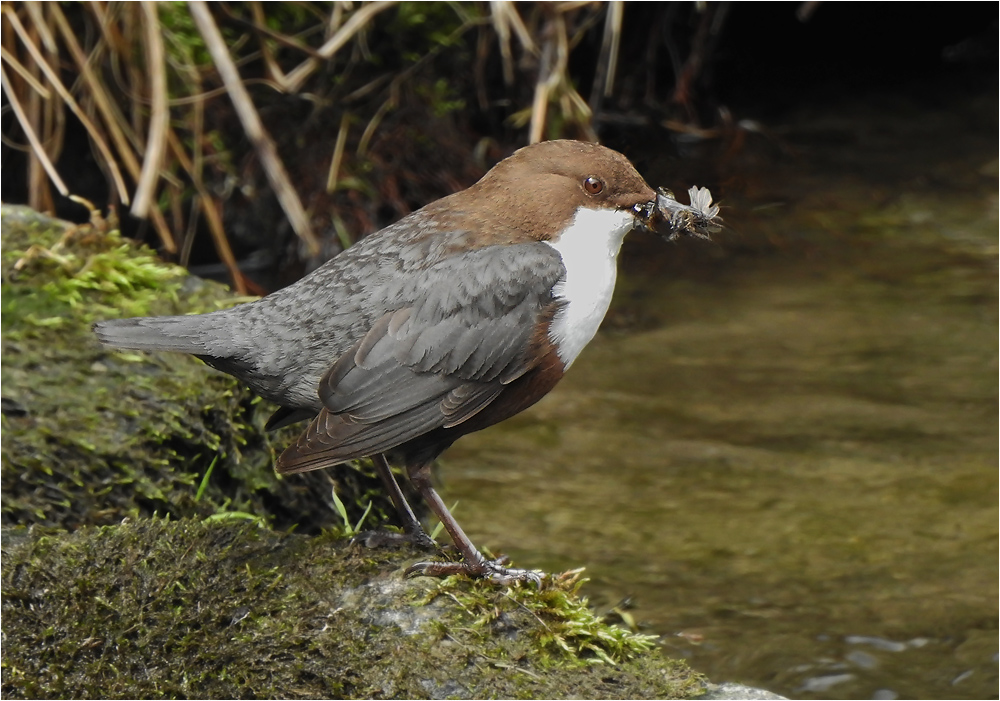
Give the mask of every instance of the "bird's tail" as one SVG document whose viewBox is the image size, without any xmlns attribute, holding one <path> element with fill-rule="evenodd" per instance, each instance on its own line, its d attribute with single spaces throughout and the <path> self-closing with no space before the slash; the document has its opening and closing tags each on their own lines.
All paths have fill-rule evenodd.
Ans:
<svg viewBox="0 0 1000 701">
<path fill-rule="evenodd" d="M 213 318 L 217 313 L 203 315 L 152 317 L 143 317 L 104 321 L 94 324 L 93 330 L 102 344 L 118 348 L 151 351 L 175 351 L 198 355 L 207 354 L 221 357 L 226 355 L 225 340 L 215 330 L 219 327 Z"/>
</svg>

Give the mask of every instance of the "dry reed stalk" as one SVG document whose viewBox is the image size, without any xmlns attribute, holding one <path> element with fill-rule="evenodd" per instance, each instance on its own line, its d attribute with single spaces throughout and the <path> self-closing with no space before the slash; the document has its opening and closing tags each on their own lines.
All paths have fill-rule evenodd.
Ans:
<svg viewBox="0 0 1000 701">
<path fill-rule="evenodd" d="M 43 167 L 57 188 L 61 195 L 68 196 L 70 192 L 49 158 L 43 145 L 32 127 L 32 122 L 24 112 L 16 93 L 13 89 L 5 70 L 0 66 L 0 74 L 3 90 L 8 96 L 9 103 L 24 131 L 32 147 L 32 156 L 40 161 Z"/>
<path fill-rule="evenodd" d="M 203 183 L 201 172 L 191 160 L 173 130 L 167 133 L 170 148 L 178 162 L 188 173 L 197 193 L 192 206 L 197 206 L 197 211 L 204 212 L 215 249 L 230 275 L 232 283 L 239 294 L 247 293 L 246 283 L 224 230 L 218 204 Z M 189 231 L 183 241 L 182 250 L 182 258 L 186 262 L 190 255 L 193 238 Z"/>
<path fill-rule="evenodd" d="M 269 181 L 293 229 L 306 245 L 311 255 L 318 255 L 320 246 L 296 191 L 292 186 L 274 143 L 265 129 L 234 64 L 220 32 L 203 0 L 188 2 L 191 13 L 232 101 L 244 130 L 257 152 Z M 209 216 L 209 221 L 219 214 L 213 210 L 213 214 Z"/>
<path fill-rule="evenodd" d="M 152 95 L 151 114 L 142 167 L 131 212 L 135 217 L 146 218 L 155 194 L 156 184 L 160 177 L 160 169 L 163 162 L 167 143 L 166 134 L 169 121 L 166 78 L 164 63 L 164 46 L 154 3 L 142 2 L 147 55 L 147 67 L 150 79 L 150 91 Z"/>
<path fill-rule="evenodd" d="M 205 181 L 204 171 L 213 164 L 203 153 L 213 144 L 211 132 L 206 133 L 206 101 L 227 92 L 284 213 L 312 256 L 321 248 L 305 208 L 245 86 L 252 82 L 266 84 L 282 93 L 323 100 L 323 92 L 301 93 L 309 81 L 346 47 L 353 51 L 352 57 L 336 59 L 350 70 L 369 57 L 366 32 L 379 15 L 397 4 L 394 0 L 361 3 L 336 0 L 326 9 L 309 3 L 301 6 L 317 20 L 292 34 L 268 27 L 270 5 L 253 0 L 240 8 L 219 4 L 212 11 L 245 31 L 227 47 L 206 2 L 193 0 L 185 6 L 91 1 L 76 6 L 37 2 L 3 3 L 3 87 L 31 150 L 28 177 L 31 202 L 51 206 L 54 189 L 65 196 L 68 187 L 57 171 L 67 108 L 82 122 L 115 195 L 137 216 L 151 221 L 167 251 L 189 258 L 195 224 L 203 215 L 219 255 L 239 290 L 246 288 L 221 224 L 222 201 Z M 357 136 L 357 156 L 364 157 L 387 114 L 399 103 L 401 86 L 470 27 L 489 24 L 496 41 L 485 31 L 479 34 L 476 75 L 485 78 L 488 50 L 498 53 L 505 84 L 512 88 L 527 80 L 533 88 L 531 105 L 509 117 L 513 125 L 528 128 L 529 142 L 540 141 L 555 125 L 571 124 L 581 138 L 597 139 L 590 122 L 603 99 L 612 94 L 622 40 L 623 2 L 598 3 L 581 0 L 534 4 L 492 0 L 485 18 L 460 3 L 451 6 L 462 22 L 449 39 L 432 46 L 410 67 L 380 76 L 367 73 L 363 85 L 345 83 L 344 94 L 339 93 L 340 124 L 325 185 L 331 193 L 341 180 L 349 142 Z M 598 22 L 605 23 L 589 104 L 578 92 L 569 73 L 569 57 L 585 34 Z M 206 62 L 185 21 L 161 25 L 161 12 L 182 12 L 186 6 L 212 59 Z M 263 66 L 264 78 L 241 79 L 240 69 L 250 61 Z M 75 83 L 63 78 L 67 56 L 78 70 Z M 224 86 L 204 91 L 202 81 L 219 74 Z M 368 119 L 359 135 L 348 130 L 355 116 Z M 687 68 L 696 67 L 710 42 L 703 41 Z M 488 110 L 491 102 L 484 85 L 478 85 L 479 103 Z M 83 7 L 83 29 L 70 8 Z M 182 95 L 169 93 L 179 77 Z M 134 192 L 126 184 L 125 175 L 135 184 Z M 288 63 L 299 52 L 301 60 Z"/>
<path fill-rule="evenodd" d="M 129 195 L 120 171 L 108 146 L 97 127 L 62 83 L 58 76 L 35 45 L 17 16 L 12 5 L 4 5 L 0 10 L 10 23 L 33 59 L 45 75 L 51 86 L 79 120 L 93 140 L 95 147 L 99 150 L 104 162 L 110 173 L 120 200 L 125 203 L 129 203 Z"/>
</svg>

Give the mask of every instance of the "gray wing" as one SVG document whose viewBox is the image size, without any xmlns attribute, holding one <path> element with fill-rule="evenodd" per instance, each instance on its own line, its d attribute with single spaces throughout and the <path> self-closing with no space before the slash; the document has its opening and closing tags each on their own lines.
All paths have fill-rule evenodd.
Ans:
<svg viewBox="0 0 1000 701">
<path fill-rule="evenodd" d="M 278 472 L 299 472 L 385 451 L 437 428 L 457 426 L 489 405 L 508 384 L 532 368 L 537 362 L 531 346 L 537 322 L 557 305 L 551 290 L 566 271 L 557 252 L 544 243 L 487 247 L 447 258 L 422 273 L 420 279 L 402 281 L 401 285 L 419 290 L 410 304 L 385 313 L 351 349 L 342 355 L 321 379 L 318 392 L 324 407 L 297 443 L 279 457 Z"/>
</svg>

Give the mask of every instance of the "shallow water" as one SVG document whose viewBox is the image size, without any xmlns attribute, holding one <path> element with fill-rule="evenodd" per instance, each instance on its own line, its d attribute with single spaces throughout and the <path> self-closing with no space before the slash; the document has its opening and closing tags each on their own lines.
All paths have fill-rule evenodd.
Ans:
<svg viewBox="0 0 1000 701">
<path fill-rule="evenodd" d="M 631 596 L 635 620 L 664 637 L 666 654 L 685 657 L 714 681 L 740 681 L 797 698 L 995 698 L 997 693 L 997 254 L 996 97 L 936 111 L 903 99 L 802 113 L 791 120 L 780 138 L 795 149 L 746 158 L 726 200 L 730 230 L 713 246 L 690 240 L 667 246 L 638 236 L 627 244 L 615 303 L 605 325 L 557 389 L 531 410 L 501 425 L 463 439 L 443 457 L 442 494 L 475 542 L 510 554 L 519 565 L 556 571 L 586 565 L 593 602 L 604 610 Z"/>
</svg>

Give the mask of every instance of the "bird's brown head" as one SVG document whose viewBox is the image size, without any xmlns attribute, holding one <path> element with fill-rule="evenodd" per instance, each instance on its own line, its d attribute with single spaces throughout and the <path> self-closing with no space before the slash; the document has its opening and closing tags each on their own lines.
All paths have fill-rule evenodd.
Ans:
<svg viewBox="0 0 1000 701">
<path fill-rule="evenodd" d="M 470 188 L 431 205 L 435 215 L 446 217 L 457 227 L 476 231 L 480 239 L 474 246 L 529 241 L 550 241 L 558 237 L 581 209 L 633 212 L 638 223 L 644 223 L 643 215 L 656 201 L 657 193 L 649 186 L 625 157 L 617 152 L 597 144 L 567 140 L 555 140 L 524 147 L 492 168 L 483 178 Z M 463 225 L 462 219 L 474 218 L 476 226 Z"/>
</svg>

